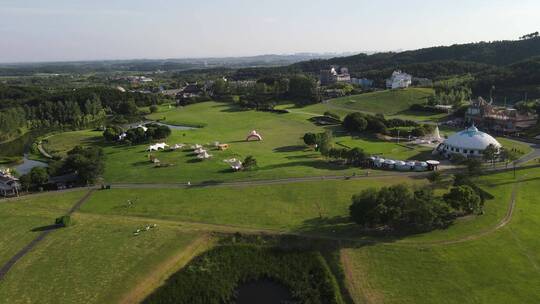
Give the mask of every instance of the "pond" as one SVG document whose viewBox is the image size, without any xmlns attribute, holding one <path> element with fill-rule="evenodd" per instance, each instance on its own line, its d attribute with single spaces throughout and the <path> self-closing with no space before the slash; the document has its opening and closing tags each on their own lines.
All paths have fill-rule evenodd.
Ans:
<svg viewBox="0 0 540 304">
<path fill-rule="evenodd" d="M 255 303 L 260 304 L 276 304 L 295 303 L 289 289 L 284 285 L 269 279 L 259 279 L 259 280 L 247 282 L 240 285 L 235 291 L 236 297 L 236 304 L 251 304 Z"/>
<path fill-rule="evenodd" d="M 38 166 L 45 167 L 47 166 L 47 163 L 42 162 L 29 159 L 28 156 L 28 151 L 35 140 L 41 133 L 35 132 L 29 132 L 15 140 L 5 143 L 0 144 L 0 157 L 22 157 L 22 162 L 18 162 L 15 164 L 8 164 L 5 166 L 14 168 L 20 175 L 30 172 L 31 169 Z"/>
</svg>

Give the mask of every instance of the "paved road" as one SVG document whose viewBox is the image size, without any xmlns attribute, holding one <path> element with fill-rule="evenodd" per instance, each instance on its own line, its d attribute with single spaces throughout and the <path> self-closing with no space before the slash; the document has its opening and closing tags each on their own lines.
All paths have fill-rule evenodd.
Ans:
<svg viewBox="0 0 540 304">
<path fill-rule="evenodd" d="M 55 231 L 59 227 L 51 226 L 51 228 L 43 231 L 27 245 L 18 252 L 7 262 L 0 268 L 0 281 L 2 281 L 5 276 L 8 272 L 16 263 L 33 249 L 37 245 L 46 238 L 46 236 Z M 81 207 L 84 202 L 86 202 L 94 190 L 92 188 L 68 211 L 67 215 L 71 215 Z"/>
</svg>

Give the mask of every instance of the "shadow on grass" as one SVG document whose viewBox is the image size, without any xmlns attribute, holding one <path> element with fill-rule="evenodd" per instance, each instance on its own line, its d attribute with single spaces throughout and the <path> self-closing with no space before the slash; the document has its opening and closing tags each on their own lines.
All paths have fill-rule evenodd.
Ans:
<svg viewBox="0 0 540 304">
<path fill-rule="evenodd" d="M 48 225 L 37 227 L 30 230 L 33 232 L 41 232 L 58 229 L 61 228 L 61 225 L 51 224 L 53 225 Z"/>
<path fill-rule="evenodd" d="M 203 188 L 209 186 L 214 186 L 219 185 L 224 183 L 224 181 L 218 180 L 207 180 L 195 185 L 190 186 L 190 188 Z"/>
<path fill-rule="evenodd" d="M 306 147 L 302 145 L 288 145 L 290 146 L 285 146 L 274 148 L 273 151 L 276 152 L 282 153 L 287 152 L 294 152 L 305 151 L 307 147 Z"/>
<path fill-rule="evenodd" d="M 322 169 L 339 171 L 347 169 L 351 167 L 339 164 L 327 162 L 322 160 L 306 160 L 304 161 L 296 161 L 285 163 L 269 165 L 263 167 L 259 167 L 259 170 L 270 170 L 282 168 L 297 167 L 311 167 L 317 169 Z"/>
</svg>

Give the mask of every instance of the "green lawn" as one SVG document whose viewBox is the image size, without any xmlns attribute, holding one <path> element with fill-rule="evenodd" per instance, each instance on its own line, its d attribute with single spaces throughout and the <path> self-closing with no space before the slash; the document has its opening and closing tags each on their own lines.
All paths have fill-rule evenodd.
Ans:
<svg viewBox="0 0 540 304">
<path fill-rule="evenodd" d="M 388 118 L 399 118 L 420 121 L 438 121 L 447 116 L 445 113 L 434 113 L 409 111 L 410 105 L 424 103 L 427 101 L 427 97 L 433 94 L 433 90 L 425 88 L 409 88 L 402 90 L 388 90 L 349 96 L 332 99 L 324 103 L 315 104 L 300 108 L 297 108 L 291 105 L 283 105 L 279 107 L 291 110 L 291 112 L 309 114 L 322 114 L 326 111 L 330 111 L 342 116 L 352 112 L 362 112 L 376 114 L 378 113 L 383 114 Z"/>
<path fill-rule="evenodd" d="M 328 102 L 332 106 L 341 107 L 358 111 L 377 113 L 388 115 L 396 115 L 408 111 L 411 105 L 415 104 L 424 103 L 427 101 L 427 97 L 433 94 L 434 90 L 423 88 L 407 88 L 409 89 L 397 90 L 388 90 L 349 96 L 333 99 Z"/>
<path fill-rule="evenodd" d="M 31 230 L 54 224 L 54 219 L 66 213 L 76 201 L 83 196 L 84 191 L 75 191 L 77 192 L 54 193 L 48 193 L 41 195 L 36 195 L 29 197 L 23 197 L 16 200 L 6 201 L 0 201 L 0 231 L 3 231 L 0 235 L 0 265 L 6 262 L 16 253 L 37 236 L 40 232 Z"/>
<path fill-rule="evenodd" d="M 101 142 L 103 138 L 101 131 L 87 130 L 83 130 L 79 131 L 72 131 L 54 134 L 50 136 L 44 138 L 42 144 L 44 149 L 50 154 L 58 154 L 63 155 L 74 147 L 78 145 L 87 146 L 95 144 Z"/>
<path fill-rule="evenodd" d="M 336 143 L 341 146 L 350 148 L 359 147 L 369 154 L 376 155 L 386 158 L 401 160 L 424 160 L 433 159 L 433 155 L 430 153 L 434 150 L 432 148 L 416 145 L 405 145 L 392 142 L 381 141 L 380 139 L 365 137 L 341 136 L 335 138 Z"/>
<path fill-rule="evenodd" d="M 359 302 L 369 299 L 387 303 L 538 303 L 540 299 L 540 241 L 537 235 L 537 228 L 540 224 L 540 208 L 536 202 L 540 192 L 537 185 L 540 178 L 540 169 L 527 169 L 517 173 L 524 179 L 520 185 L 513 219 L 509 225 L 497 231 L 479 239 L 451 245 L 406 245 L 402 242 L 345 249 L 353 267 L 353 279 L 350 283 Z M 494 194 L 508 200 L 508 189 L 504 187 L 512 184 L 507 173 L 490 176 Z M 489 204 L 487 210 L 495 208 L 495 214 L 487 214 L 485 220 L 477 217 L 478 224 L 460 224 L 472 232 L 487 222 L 492 222 L 503 214 L 503 205 L 494 206 Z"/>
<path fill-rule="evenodd" d="M 163 163 L 171 166 L 156 168 L 148 160 L 147 144 L 132 146 L 109 145 L 105 150 L 107 158 L 105 177 L 107 182 L 153 182 L 158 183 L 216 181 L 223 181 L 247 179 L 268 179 L 320 175 L 335 175 L 350 174 L 358 169 L 349 168 L 329 163 L 321 158 L 320 154 L 306 147 L 301 137 L 307 132 L 323 132 L 324 128 L 316 126 L 308 120 L 309 116 L 296 113 L 282 114 L 239 110 L 228 104 L 212 102 L 207 102 L 176 109 L 161 108 L 161 112 L 150 115 L 149 118 L 157 119 L 165 117 L 167 123 L 176 124 L 205 124 L 204 128 L 182 131 L 174 130 L 171 136 L 164 141 L 172 145 L 178 143 L 210 145 L 216 141 L 230 144 L 230 149 L 221 152 L 211 147 L 212 160 L 198 161 L 192 153 L 187 151 L 161 152 L 153 153 Z M 258 171 L 230 172 L 228 165 L 222 161 L 232 157 L 243 159 L 250 154 L 258 161 Z M 245 139 L 251 130 L 257 130 L 265 139 L 260 142 L 246 142 Z M 382 145 L 394 146 L 394 144 L 381 142 Z"/>
<path fill-rule="evenodd" d="M 116 218 L 112 219 L 86 214 L 75 214 L 73 220 L 76 224 L 71 227 L 57 230 L 50 234 L 29 253 L 15 264 L 0 285 L 0 298 L 2 303 L 76 303 L 113 303 L 153 272 L 156 266 L 174 254 L 178 254 L 198 236 L 196 234 L 181 231 L 175 225 L 162 225 L 134 237 L 132 232 L 137 228 L 151 223 L 145 220 Z M 0 225 L 2 232 L 0 239 L 0 264 L 5 263 L 9 258 L 35 238 L 39 232 L 31 232 L 31 229 L 48 225 L 54 223 L 54 218 L 62 214 L 84 194 L 80 191 L 51 195 L 35 196 L 7 203 L 0 203 Z"/>
<path fill-rule="evenodd" d="M 497 141 L 506 149 L 509 150 L 516 149 L 520 155 L 525 155 L 531 152 L 532 152 L 532 148 L 528 145 L 524 143 L 509 139 L 500 137 L 496 137 Z"/>
<path fill-rule="evenodd" d="M 243 187 L 224 187 L 177 189 L 114 189 L 96 192 L 82 209 L 82 212 L 113 215 L 148 217 L 171 220 L 204 222 L 203 223 L 241 226 L 251 228 L 267 228 L 292 231 L 320 231 L 340 229 L 345 231 L 355 228 L 347 219 L 351 196 L 368 187 L 379 187 L 383 185 L 398 183 L 417 183 L 419 182 L 408 178 L 377 178 L 342 181 L 327 181 Z M 327 221 L 318 221 L 320 209 Z M 126 206 L 129 199 L 134 203 L 131 207 Z"/>
</svg>

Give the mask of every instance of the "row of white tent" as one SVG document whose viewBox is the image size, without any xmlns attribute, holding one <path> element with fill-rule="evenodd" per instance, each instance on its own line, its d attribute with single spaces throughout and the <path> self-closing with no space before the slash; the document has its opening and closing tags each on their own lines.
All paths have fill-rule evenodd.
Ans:
<svg viewBox="0 0 540 304">
<path fill-rule="evenodd" d="M 150 145 L 147 150 L 148 151 L 156 151 L 163 150 L 168 147 L 173 150 L 182 149 L 187 145 L 183 144 L 176 144 L 172 147 L 165 143 L 155 143 L 157 144 Z M 211 158 L 213 156 L 207 152 L 208 151 L 204 149 L 202 145 L 196 144 L 191 146 L 191 147 L 197 155 L 197 158 L 202 160 Z"/>
<path fill-rule="evenodd" d="M 439 165 L 439 161 L 434 160 L 422 161 L 406 161 L 408 162 L 398 160 L 386 159 L 378 157 L 369 157 L 373 162 L 374 166 L 378 168 L 383 168 L 394 169 L 402 171 L 424 171 L 428 170 L 430 166 L 435 166 Z"/>
</svg>

